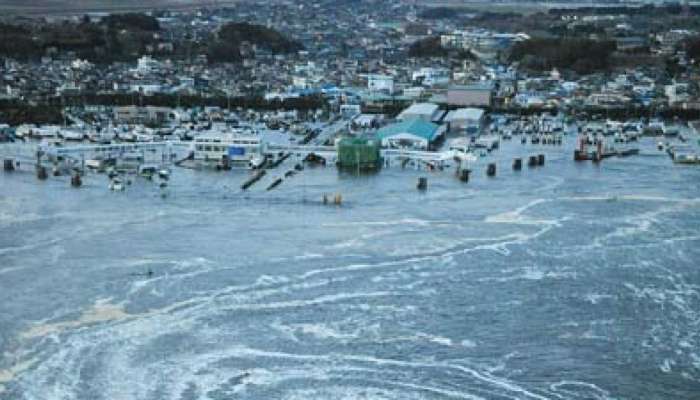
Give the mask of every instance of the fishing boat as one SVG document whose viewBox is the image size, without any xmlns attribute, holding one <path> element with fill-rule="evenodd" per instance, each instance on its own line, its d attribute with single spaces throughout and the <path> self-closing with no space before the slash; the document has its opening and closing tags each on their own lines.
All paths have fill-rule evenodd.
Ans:
<svg viewBox="0 0 700 400">
<path fill-rule="evenodd" d="M 267 160 L 267 157 L 263 155 L 257 155 L 250 159 L 249 166 L 252 169 L 258 169 L 264 166 Z"/>
<path fill-rule="evenodd" d="M 157 173 L 158 169 L 157 165 L 151 164 L 142 164 L 138 166 L 137 173 L 138 175 L 149 179 L 151 178 Z"/>
<path fill-rule="evenodd" d="M 59 131 L 58 136 L 67 141 L 81 141 L 85 138 L 85 134 L 82 130 L 74 128 L 64 128 Z"/>
<path fill-rule="evenodd" d="M 125 188 L 123 181 L 120 178 L 116 177 L 110 180 L 109 189 L 113 191 L 123 191 Z"/>
<path fill-rule="evenodd" d="M 116 139 L 116 134 L 110 129 L 106 129 L 101 131 L 92 131 L 88 132 L 87 136 L 89 141 L 94 143 L 105 144 L 110 144 L 112 140 Z"/>
</svg>

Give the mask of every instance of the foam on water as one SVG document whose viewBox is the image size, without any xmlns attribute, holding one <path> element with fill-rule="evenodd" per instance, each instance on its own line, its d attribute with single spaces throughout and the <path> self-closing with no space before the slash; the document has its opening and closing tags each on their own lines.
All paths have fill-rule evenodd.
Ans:
<svg viewBox="0 0 700 400">
<path fill-rule="evenodd" d="M 2 330 L 0 396 L 4 400 L 77 399 L 99 397 L 120 399 L 237 398 L 337 398 L 597 399 L 634 398 L 650 392 L 646 376 L 625 373 L 627 366 L 648 366 L 660 384 L 671 383 L 688 394 L 700 380 L 699 285 L 694 267 L 700 236 L 692 226 L 700 201 L 690 187 L 676 198 L 675 183 L 644 181 L 638 186 L 616 184 L 629 181 L 626 171 L 610 172 L 611 186 L 586 170 L 572 169 L 560 162 L 565 179 L 553 176 L 547 167 L 529 175 L 537 187 L 478 184 L 479 190 L 454 190 L 451 177 L 438 177 L 427 194 L 403 191 L 404 181 L 392 175 L 381 184 L 392 185 L 388 194 L 358 184 L 353 206 L 329 209 L 278 198 L 239 199 L 213 190 L 209 185 L 222 177 L 193 172 L 191 182 L 174 175 L 172 188 L 180 195 L 156 200 L 110 196 L 125 210 L 105 206 L 104 193 L 87 187 L 82 193 L 85 203 L 57 202 L 44 205 L 47 213 L 30 210 L 26 215 L 0 214 L 0 225 L 28 227 L 19 240 L 2 244 L 10 249 L 0 253 L 1 273 L 18 286 L 7 287 L 7 297 L 25 302 L 2 309 L 18 320 L 17 326 Z M 32 269 L 43 264 L 42 277 L 80 290 L 65 290 L 66 300 L 51 304 L 21 293 L 23 277 L 15 260 L 32 254 Z M 351 185 L 317 169 L 324 182 L 309 190 L 328 191 L 331 185 Z M 20 184 L 25 199 L 36 198 L 36 184 Z M 0 202 L 19 211 L 22 201 L 2 196 Z M 92 244 L 104 246 L 98 263 Z M 578 214 L 596 216 L 583 224 Z M 151 278 L 142 274 L 146 267 L 156 272 Z M 52 290 L 45 282 L 36 290 Z M 124 238 L 139 237 L 135 245 Z"/>
<path fill-rule="evenodd" d="M 113 299 L 98 299 L 90 309 L 84 311 L 82 315 L 76 320 L 51 323 L 45 323 L 34 325 L 28 330 L 20 334 L 21 339 L 31 339 L 56 333 L 60 333 L 66 330 L 79 328 L 86 325 L 128 318 L 130 316 L 124 310 L 123 306 L 109 303 Z"/>
</svg>

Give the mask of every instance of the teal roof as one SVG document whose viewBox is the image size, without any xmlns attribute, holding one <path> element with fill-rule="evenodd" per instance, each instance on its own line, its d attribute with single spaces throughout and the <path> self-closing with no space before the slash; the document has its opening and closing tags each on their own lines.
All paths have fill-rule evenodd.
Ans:
<svg viewBox="0 0 700 400">
<path fill-rule="evenodd" d="M 380 139 L 382 139 L 404 133 L 408 133 L 417 136 L 421 137 L 429 141 L 434 140 L 438 135 L 438 125 L 417 118 L 415 119 L 411 119 L 401 122 L 388 125 L 378 130 L 377 134 Z"/>
</svg>

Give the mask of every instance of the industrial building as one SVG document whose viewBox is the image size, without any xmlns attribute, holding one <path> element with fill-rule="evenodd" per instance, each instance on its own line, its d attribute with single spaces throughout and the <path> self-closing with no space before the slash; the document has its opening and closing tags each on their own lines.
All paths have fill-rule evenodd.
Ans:
<svg viewBox="0 0 700 400">
<path fill-rule="evenodd" d="M 491 82 L 485 82 L 466 85 L 456 85 L 448 87 L 447 96 L 447 102 L 449 106 L 470 107 L 490 107 L 494 87 Z"/>
<path fill-rule="evenodd" d="M 445 118 L 445 122 L 447 123 L 449 131 L 455 133 L 478 134 L 481 130 L 483 126 L 485 118 L 485 114 L 483 109 L 475 108 L 461 108 L 449 112 Z"/>
<path fill-rule="evenodd" d="M 388 125 L 378 130 L 377 136 L 381 141 L 381 146 L 389 148 L 403 148 L 417 150 L 429 150 L 444 133 L 444 127 L 418 118 L 411 119 Z"/>
<path fill-rule="evenodd" d="M 378 140 L 363 138 L 343 138 L 337 143 L 338 149 L 338 167 L 350 170 L 370 170 L 377 169 L 381 164 L 380 148 Z"/>
<path fill-rule="evenodd" d="M 403 111 L 397 116 L 397 120 L 402 121 L 406 121 L 415 119 L 419 119 L 428 122 L 435 122 L 440 120 L 443 114 L 439 109 L 438 105 L 431 103 L 416 103 L 413 104 Z"/>
</svg>

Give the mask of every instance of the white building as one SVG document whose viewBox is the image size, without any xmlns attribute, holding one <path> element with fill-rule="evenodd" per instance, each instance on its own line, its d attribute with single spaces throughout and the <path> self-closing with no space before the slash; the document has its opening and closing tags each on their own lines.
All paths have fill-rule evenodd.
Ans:
<svg viewBox="0 0 700 400">
<path fill-rule="evenodd" d="M 439 109 L 438 105 L 431 103 L 414 103 L 402 112 L 397 116 L 397 120 L 404 121 L 414 119 L 419 119 L 428 122 L 438 119 L 441 113 Z"/>
<path fill-rule="evenodd" d="M 507 49 L 515 43 L 526 40 L 530 38 L 526 33 L 498 33 L 482 29 L 475 29 L 463 31 L 459 30 L 441 36 L 441 44 L 444 48 L 470 50 L 473 53 L 482 58 L 492 58 L 500 51 Z"/>
<path fill-rule="evenodd" d="M 361 114 L 361 106 L 358 104 L 344 104 L 340 106 L 340 113 L 343 117 L 348 118 L 353 118 Z"/>
<path fill-rule="evenodd" d="M 392 76 L 380 74 L 371 74 L 367 76 L 367 87 L 370 92 L 384 92 L 390 94 L 394 92 L 394 80 Z"/>
<path fill-rule="evenodd" d="M 673 83 L 673 84 L 665 86 L 665 94 L 668 100 L 669 105 L 683 102 L 688 101 L 690 97 L 688 92 L 689 88 L 687 83 Z"/>
<path fill-rule="evenodd" d="M 447 85 L 450 80 L 450 71 L 445 68 L 440 68 L 424 67 L 412 73 L 412 81 L 420 81 L 423 86 Z"/>
<path fill-rule="evenodd" d="M 135 82 L 130 84 L 129 91 L 139 93 L 146 95 L 151 95 L 162 91 L 162 87 L 160 84 L 151 82 Z"/>
<path fill-rule="evenodd" d="M 449 112 L 445 120 L 449 125 L 449 130 L 452 132 L 457 132 L 471 134 L 476 134 L 481 131 L 484 121 L 485 115 L 484 110 L 477 108 L 461 108 L 450 112 Z"/>
<path fill-rule="evenodd" d="M 137 72 L 146 74 L 154 71 L 160 68 L 160 62 L 152 58 L 151 56 L 145 55 L 137 60 L 137 66 L 135 70 Z"/>
<path fill-rule="evenodd" d="M 420 150 L 427 150 L 431 149 L 434 142 L 444 134 L 444 127 L 419 119 L 410 119 L 405 121 L 385 126 L 377 131 L 377 136 L 381 141 L 382 146 L 388 148 L 396 148 Z"/>
</svg>

